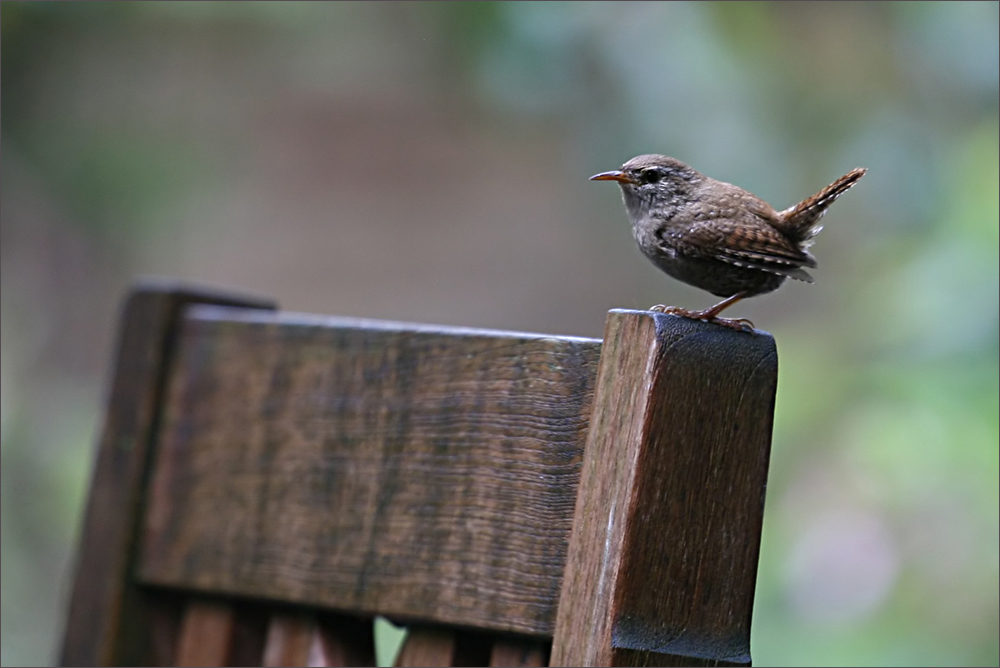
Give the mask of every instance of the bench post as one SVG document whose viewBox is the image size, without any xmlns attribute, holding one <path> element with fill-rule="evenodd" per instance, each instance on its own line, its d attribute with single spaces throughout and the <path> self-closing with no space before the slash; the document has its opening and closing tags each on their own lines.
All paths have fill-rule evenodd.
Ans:
<svg viewBox="0 0 1000 668">
<path fill-rule="evenodd" d="M 773 338 L 765 332 L 744 333 L 711 324 L 658 313 L 614 310 L 608 316 L 556 624 L 551 666 L 750 665 L 750 623 L 758 560 L 777 375 L 777 355 Z"/>
<path fill-rule="evenodd" d="M 151 443 L 157 427 L 158 412 L 178 320 L 185 306 L 194 303 L 239 305 L 254 308 L 276 308 L 270 301 L 225 293 L 173 281 L 141 281 L 133 289 L 124 306 L 116 365 L 78 552 L 75 577 L 61 658 L 61 665 L 141 665 L 170 659 L 158 655 L 157 648 L 171 641 L 160 642 L 148 632 L 132 633 L 157 611 L 147 611 L 140 592 L 129 583 L 137 541 L 136 531 L 141 512 L 143 483 L 147 473 Z"/>
</svg>

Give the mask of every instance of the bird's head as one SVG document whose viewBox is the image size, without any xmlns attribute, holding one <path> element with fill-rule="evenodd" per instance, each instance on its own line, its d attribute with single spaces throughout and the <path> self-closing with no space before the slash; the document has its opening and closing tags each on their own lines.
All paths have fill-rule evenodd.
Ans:
<svg viewBox="0 0 1000 668">
<path fill-rule="evenodd" d="M 644 214 L 650 208 L 658 208 L 690 199 L 691 193 L 698 183 L 704 178 L 702 174 L 676 159 L 662 155 L 640 155 L 628 161 L 618 170 L 604 172 L 592 176 L 590 180 L 609 180 L 618 182 L 622 190 L 624 201 L 631 217 Z"/>
</svg>

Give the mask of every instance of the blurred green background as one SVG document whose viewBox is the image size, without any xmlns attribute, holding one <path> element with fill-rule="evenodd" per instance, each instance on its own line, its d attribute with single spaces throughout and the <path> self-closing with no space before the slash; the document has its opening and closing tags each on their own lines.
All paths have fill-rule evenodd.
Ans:
<svg viewBox="0 0 1000 668">
<path fill-rule="evenodd" d="M 668 153 L 714 177 L 743 186 L 783 209 L 858 165 L 871 168 L 864 180 L 833 207 L 813 250 L 819 261 L 815 286 L 795 282 L 733 310 L 776 335 L 781 367 L 752 649 L 757 665 L 998 665 L 998 59 L 998 3 L 557 3 L 475 4 L 2 3 L 2 542 L 2 663 L 43 665 L 56 659 L 122 295 L 135 274 L 167 274 L 276 297 L 284 308 L 335 314 L 601 337 L 606 310 L 665 302 L 702 309 L 714 298 L 663 276 L 635 249 L 616 187 L 586 180 L 642 152 Z"/>
</svg>

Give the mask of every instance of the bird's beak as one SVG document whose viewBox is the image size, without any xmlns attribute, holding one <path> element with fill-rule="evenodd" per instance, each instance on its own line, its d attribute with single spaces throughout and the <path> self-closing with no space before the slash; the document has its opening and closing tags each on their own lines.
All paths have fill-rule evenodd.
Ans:
<svg viewBox="0 0 1000 668">
<path fill-rule="evenodd" d="M 611 180 L 623 183 L 637 185 L 637 182 L 630 178 L 625 172 L 619 170 L 615 170 L 597 174 L 591 177 L 590 180 Z"/>
</svg>

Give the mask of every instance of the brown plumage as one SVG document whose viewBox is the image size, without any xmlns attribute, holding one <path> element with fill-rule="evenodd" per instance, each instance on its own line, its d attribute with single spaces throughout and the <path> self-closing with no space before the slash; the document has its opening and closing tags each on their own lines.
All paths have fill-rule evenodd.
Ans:
<svg viewBox="0 0 1000 668">
<path fill-rule="evenodd" d="M 748 321 L 718 318 L 718 313 L 739 300 L 773 291 L 789 277 L 812 283 L 813 279 L 805 268 L 816 267 L 816 260 L 807 250 L 820 230 L 819 221 L 831 204 L 858 181 L 867 171 L 864 167 L 853 170 L 816 194 L 781 212 L 745 190 L 707 177 L 676 159 L 660 155 L 643 155 L 630 160 L 619 170 L 594 175 L 591 180 L 613 180 L 619 183 L 635 238 L 642 252 L 663 271 L 677 279 L 727 299 L 703 312 L 659 305 L 654 309 L 743 329 L 753 325 Z"/>
</svg>

